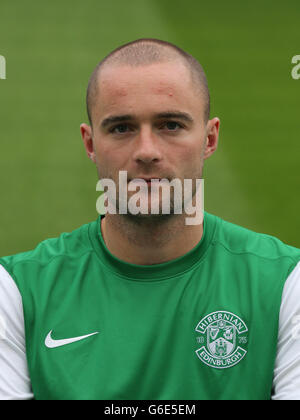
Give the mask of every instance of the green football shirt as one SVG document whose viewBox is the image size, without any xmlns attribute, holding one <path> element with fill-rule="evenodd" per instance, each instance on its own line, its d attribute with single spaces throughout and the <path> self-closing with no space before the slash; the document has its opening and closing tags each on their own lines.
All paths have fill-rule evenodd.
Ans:
<svg viewBox="0 0 300 420">
<path fill-rule="evenodd" d="M 280 309 L 285 282 L 300 260 L 300 250 L 286 245 L 271 236 L 256 233 L 230 223 L 205 212 L 203 237 L 196 247 L 181 257 L 162 264 L 150 265 L 137 265 L 124 262 L 110 253 L 105 244 L 101 232 L 101 218 L 74 231 L 43 242 L 32 251 L 0 259 L 0 263 L 17 287 L 22 302 L 26 343 L 26 353 L 32 393 L 36 400 L 76 399 L 151 400 L 270 399 L 272 388 L 277 347 Z"/>
</svg>

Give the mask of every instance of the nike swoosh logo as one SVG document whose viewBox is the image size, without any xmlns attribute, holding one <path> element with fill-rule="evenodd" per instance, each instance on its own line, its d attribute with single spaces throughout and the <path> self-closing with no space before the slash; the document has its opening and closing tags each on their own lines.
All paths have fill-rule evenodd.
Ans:
<svg viewBox="0 0 300 420">
<path fill-rule="evenodd" d="M 45 340 L 45 345 L 46 347 L 51 349 L 60 347 L 76 342 L 83 340 L 94 335 L 99 334 L 99 332 L 94 332 L 94 333 L 78 337 L 71 338 L 67 339 L 56 340 L 52 339 L 51 334 L 52 336 L 52 329 L 47 336 Z"/>
</svg>

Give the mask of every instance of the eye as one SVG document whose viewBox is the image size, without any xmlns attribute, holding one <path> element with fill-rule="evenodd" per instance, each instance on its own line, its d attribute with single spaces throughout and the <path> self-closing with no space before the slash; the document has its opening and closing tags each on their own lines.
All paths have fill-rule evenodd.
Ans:
<svg viewBox="0 0 300 420">
<path fill-rule="evenodd" d="M 111 132 L 109 133 L 122 134 L 126 133 L 129 131 L 129 127 L 128 124 L 123 123 L 125 124 L 117 124 L 119 125 L 112 127 L 109 131 Z"/>
<path fill-rule="evenodd" d="M 169 121 L 167 122 L 162 126 L 164 127 L 169 131 L 177 131 L 182 128 L 183 128 L 183 126 L 177 122 L 173 121 Z"/>
</svg>

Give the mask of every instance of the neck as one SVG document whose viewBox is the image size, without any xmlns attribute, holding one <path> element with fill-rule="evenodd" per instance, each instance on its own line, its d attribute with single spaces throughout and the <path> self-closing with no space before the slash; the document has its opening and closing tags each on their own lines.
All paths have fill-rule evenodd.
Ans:
<svg viewBox="0 0 300 420">
<path fill-rule="evenodd" d="M 168 217 L 156 216 L 152 219 L 150 218 L 146 219 L 131 215 L 107 214 L 101 221 L 101 230 L 104 241 L 109 251 L 119 259 L 132 264 L 149 265 L 164 263 L 180 257 L 187 253 L 199 243 L 203 234 L 203 223 L 199 225 L 185 225 L 185 219 L 186 215 L 168 215 Z"/>
</svg>

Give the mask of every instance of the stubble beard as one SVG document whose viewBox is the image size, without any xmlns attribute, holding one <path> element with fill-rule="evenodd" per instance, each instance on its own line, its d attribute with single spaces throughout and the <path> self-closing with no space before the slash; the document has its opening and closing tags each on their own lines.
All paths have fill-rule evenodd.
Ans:
<svg viewBox="0 0 300 420">
<path fill-rule="evenodd" d="M 184 184 L 183 179 L 180 179 L 182 189 L 181 200 L 175 200 L 175 190 L 172 186 L 170 189 L 170 210 L 166 213 L 163 212 L 162 203 L 162 195 L 163 191 L 161 187 L 159 189 L 156 187 L 150 186 L 148 191 L 145 191 L 145 194 L 148 194 L 148 213 L 139 212 L 136 214 L 131 213 L 128 204 L 131 196 L 137 193 L 140 189 L 138 186 L 135 191 L 128 191 L 128 183 L 127 186 L 127 202 L 122 201 L 122 194 L 120 203 L 120 189 L 119 182 L 115 182 L 115 177 L 111 176 L 106 176 L 100 175 L 100 171 L 98 169 L 98 175 L 99 179 L 107 178 L 113 180 L 116 186 L 116 197 L 110 197 L 109 199 L 114 209 L 116 209 L 116 214 L 120 217 L 122 216 L 124 223 L 126 220 L 129 224 L 147 227 L 152 227 L 170 223 L 176 219 L 181 219 L 185 217 L 186 213 L 185 209 L 192 203 L 194 207 L 197 190 L 197 179 L 202 179 L 203 168 L 201 167 L 197 176 L 188 178 L 188 179 L 192 179 L 192 194 L 188 194 L 188 196 L 184 198 Z M 151 206 L 152 202 L 151 191 L 154 187 L 154 200 L 157 201 L 159 196 L 159 212 L 156 214 L 151 213 Z M 120 209 L 125 207 L 128 211 L 124 214 L 120 214 Z M 137 206 L 140 205 L 140 200 L 137 201 Z M 172 179 L 169 180 L 171 183 Z"/>
</svg>

